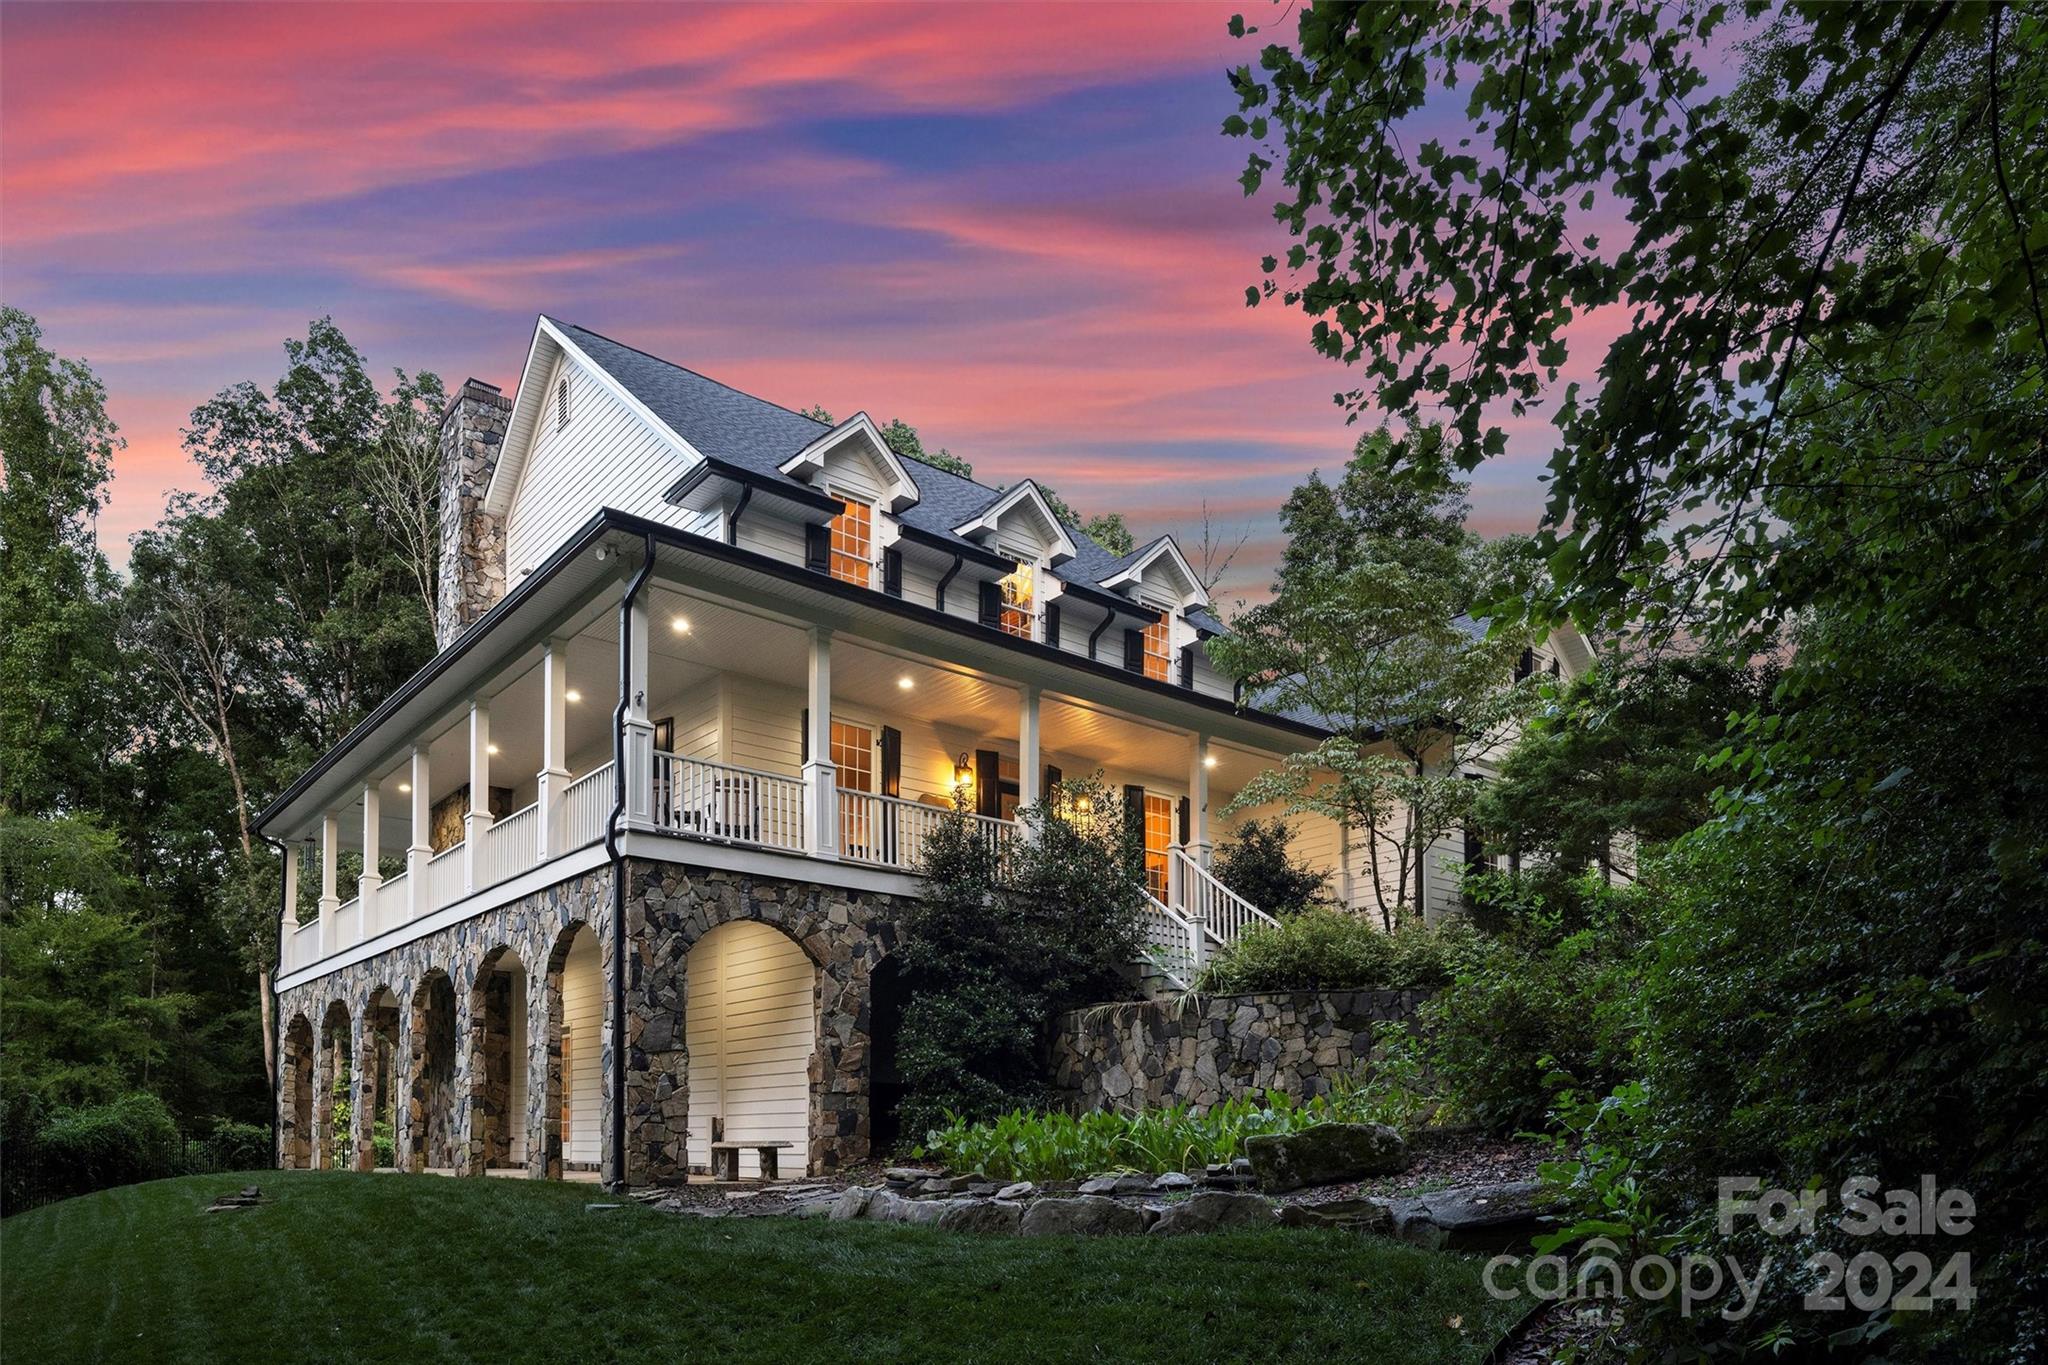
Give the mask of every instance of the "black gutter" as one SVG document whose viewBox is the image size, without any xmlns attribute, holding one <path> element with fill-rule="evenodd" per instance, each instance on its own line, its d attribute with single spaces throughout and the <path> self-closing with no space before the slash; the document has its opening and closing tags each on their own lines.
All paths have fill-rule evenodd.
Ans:
<svg viewBox="0 0 2048 1365">
<path fill-rule="evenodd" d="M 748 487 L 757 487 L 775 496 L 836 515 L 844 509 L 841 500 L 784 477 L 772 477 L 727 461 L 706 456 L 703 461 L 684 474 L 663 494 L 664 501 L 675 504 L 706 480 L 714 475 Z"/>
<path fill-rule="evenodd" d="M 618 845 L 619 826 L 626 804 L 625 720 L 631 699 L 632 617 L 635 601 L 654 571 L 656 559 L 656 538 L 651 533 L 644 537 L 644 562 L 627 588 L 619 608 L 619 698 L 614 714 L 614 805 L 606 824 L 605 847 L 611 865 L 613 962 L 612 1001 L 612 1063 L 614 1102 L 612 1146 L 614 1189 L 622 1191 L 628 1187 L 626 1172 L 626 1028 L 624 999 L 626 950 L 625 913 L 626 898 L 624 861 Z"/>
<path fill-rule="evenodd" d="M 1097 646 L 1099 639 L 1116 617 L 1116 611 L 1106 611 L 1101 621 L 1088 637 L 1088 657 L 1090 661 L 1095 661 L 1097 657 Z"/>
<path fill-rule="evenodd" d="M 1121 612 L 1149 622 L 1156 622 L 1159 618 L 1158 611 L 1115 594 L 1083 584 L 1073 583 L 1061 578 L 1063 596 L 1070 595 L 1113 612 Z"/>
<path fill-rule="evenodd" d="M 945 607 L 947 588 L 963 566 L 963 556 L 959 553 L 954 553 L 950 567 L 940 579 L 936 587 L 935 600 L 937 608 L 942 611 Z"/>
<path fill-rule="evenodd" d="M 750 502 L 754 491 L 753 484 L 742 485 L 739 497 L 733 510 L 725 522 L 725 543 L 736 546 L 738 525 Z"/>
<path fill-rule="evenodd" d="M 280 1021 L 278 978 L 281 974 L 281 962 L 284 946 L 283 930 L 287 909 L 296 909 L 287 905 L 286 897 L 293 883 L 282 863 L 293 855 L 287 846 L 259 832 L 256 837 L 279 853 L 281 864 L 281 882 L 277 924 L 280 961 L 272 971 L 270 993 L 272 1007 L 271 1037 L 267 1042 L 271 1055 L 270 1082 L 273 1101 L 270 1118 L 273 1138 L 273 1152 L 277 1150 L 281 1096 L 282 1045 L 276 1026 Z"/>
<path fill-rule="evenodd" d="M 1016 566 L 1015 561 L 958 538 L 951 538 L 905 523 L 899 520 L 898 530 L 900 538 L 959 557 L 970 559 L 983 566 L 1012 573 Z"/>
<path fill-rule="evenodd" d="M 547 582 L 614 528 L 613 514 L 601 509 L 515 588 L 359 722 L 332 749 L 266 806 L 253 823 L 259 833 L 264 825 L 351 751 L 354 745 L 380 727 L 387 719 L 483 640 L 494 624 L 536 595 Z"/>
</svg>

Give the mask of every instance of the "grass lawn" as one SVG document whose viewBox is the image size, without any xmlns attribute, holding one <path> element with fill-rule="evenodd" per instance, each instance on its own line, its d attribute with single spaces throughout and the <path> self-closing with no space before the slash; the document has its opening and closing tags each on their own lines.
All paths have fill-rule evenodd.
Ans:
<svg viewBox="0 0 2048 1365">
<path fill-rule="evenodd" d="M 98 1193 L 18 1215 L 0 1225 L 0 1333 L 9 1360 L 719 1359 L 800 1362 L 1139 1359 L 1478 1362 L 1515 1311 L 1483 1293 L 1478 1262 L 1342 1233 L 1279 1231 L 1168 1239 L 991 1239 L 892 1225 L 763 1219 L 686 1220 L 634 1207 L 590 1214 L 584 1204 L 606 1198 L 595 1186 L 502 1180 L 271 1171 L 152 1182 Z M 206 1202 L 251 1182 L 274 1201 L 257 1209 L 201 1215 Z"/>
</svg>

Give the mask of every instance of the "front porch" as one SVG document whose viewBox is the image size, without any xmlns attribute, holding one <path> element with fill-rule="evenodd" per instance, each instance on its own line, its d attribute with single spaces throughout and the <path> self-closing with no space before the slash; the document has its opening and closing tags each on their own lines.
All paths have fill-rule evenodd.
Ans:
<svg viewBox="0 0 2048 1365">
<path fill-rule="evenodd" d="M 791 620 L 677 584 L 650 584 L 630 622 L 629 675 L 643 681 L 619 708 L 619 616 L 599 599 L 449 704 L 379 772 L 319 816 L 317 842 L 301 838 L 286 861 L 287 920 L 280 953 L 280 983 L 298 983 L 344 962 L 397 947 L 431 928 L 595 865 L 621 788 L 614 754 L 626 755 L 620 827 L 641 857 L 703 858 L 712 845 L 762 873 L 911 893 L 927 839 L 956 801 L 998 850 L 1025 835 L 1015 812 L 1040 800 L 1049 781 L 1100 775 L 1144 826 L 1156 965 L 1184 985 L 1210 944 L 1230 939 L 1258 914 L 1207 876 L 1213 809 L 1281 755 L 1176 727 L 1079 695 L 1000 677 L 983 668 L 915 655 L 897 643 Z"/>
</svg>

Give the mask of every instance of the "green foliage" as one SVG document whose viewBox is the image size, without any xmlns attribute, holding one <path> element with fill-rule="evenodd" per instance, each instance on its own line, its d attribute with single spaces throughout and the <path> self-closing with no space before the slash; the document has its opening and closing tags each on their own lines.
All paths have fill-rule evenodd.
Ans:
<svg viewBox="0 0 2048 1365">
<path fill-rule="evenodd" d="M 1137 548 L 1135 538 L 1120 513 L 1112 512 L 1085 518 L 1048 486 L 1041 483 L 1037 486 L 1053 514 L 1066 525 L 1082 531 L 1093 539 L 1107 552 L 1118 557 L 1129 555 Z"/>
<path fill-rule="evenodd" d="M 1289 915 L 1275 927 L 1259 926 L 1213 953 L 1193 987 L 1198 993 L 1232 994 L 1271 991 L 1435 988 L 1449 980 L 1456 964 L 1472 946 L 1471 932 L 1455 919 L 1436 929 L 1406 924 L 1388 933 L 1364 918 L 1337 908 L 1319 907 Z"/>
<path fill-rule="evenodd" d="M 1478 785 L 1464 780 L 1458 765 L 1486 757 L 1537 698 L 1536 681 L 1515 682 L 1512 667 L 1528 639 L 1513 629 L 1476 633 L 1459 620 L 1500 576 L 1514 542 L 1485 542 L 1465 528 L 1465 486 L 1445 480 L 1427 484 L 1397 482 L 1386 470 L 1391 438 L 1381 431 L 1363 438 L 1334 488 L 1316 475 L 1292 492 L 1281 514 L 1288 541 L 1271 599 L 1236 615 L 1230 634 L 1208 642 L 1216 667 L 1242 681 L 1248 703 L 1323 717 L 1334 735 L 1245 784 L 1231 803 L 1234 810 L 1279 801 L 1287 812 L 1313 812 L 1365 833 L 1369 879 L 1384 928 L 1409 917 L 1424 852 L 1463 820 Z"/>
<path fill-rule="evenodd" d="M 1493 846 L 1573 872 L 1597 863 L 1612 867 L 1611 851 L 1621 839 L 1655 845 L 1666 843 L 1703 824 L 1713 812 L 1709 798 L 1720 779 L 1700 762 L 1722 744 L 1731 714 L 1747 713 L 1768 698 L 1778 676 L 1775 668 L 1743 666 L 1699 654 L 1654 656 L 1631 666 L 1605 661 L 1549 699 L 1505 757 L 1495 778 L 1483 784 L 1469 818 Z"/>
<path fill-rule="evenodd" d="M 948 449 L 926 450 L 916 429 L 898 417 L 879 429 L 883 440 L 892 453 L 900 457 L 913 459 L 934 467 L 951 472 L 965 478 L 973 478 L 972 464 L 952 454 Z M 820 404 L 802 410 L 801 415 L 828 426 L 838 426 L 838 420 Z"/>
<path fill-rule="evenodd" d="M 144 1092 L 128 1092 L 98 1104 L 47 1109 L 11 1096 L 7 1103 L 5 1169 L 0 1181 L 6 1212 L 107 1187 L 169 1176 L 179 1170 L 183 1152 L 175 1122 L 160 1098 Z"/>
<path fill-rule="evenodd" d="M 941 1124 L 928 1132 L 920 1154 L 937 1157 L 950 1169 L 1005 1180 L 1061 1180 L 1119 1171 L 1200 1173 L 1207 1165 L 1225 1164 L 1242 1154 L 1246 1138 L 1286 1133 L 1328 1122 L 1384 1122 L 1413 1113 L 1402 1100 L 1390 1103 L 1384 1089 L 1342 1080 L 1329 1093 L 1304 1100 L 1278 1090 L 1228 1099 L 1200 1111 L 1181 1104 L 1127 1113 L 1099 1110 L 1081 1114 L 1016 1110 L 976 1123 L 947 1112 Z"/>
<path fill-rule="evenodd" d="M 1295 830 L 1282 818 L 1263 822 L 1253 819 L 1241 823 L 1215 855 L 1213 874 L 1227 887 L 1269 914 L 1282 917 L 1327 900 L 1325 888 L 1330 874 L 1293 859 L 1290 850 Z"/>
<path fill-rule="evenodd" d="M 201 1142 L 191 1164 L 206 1170 L 233 1171 L 259 1169 L 269 1166 L 273 1160 L 275 1143 L 271 1130 L 267 1127 L 221 1118 L 215 1120 L 211 1130 Z"/>
<path fill-rule="evenodd" d="M 952 811 L 924 846 L 925 896 L 906 907 L 900 925 L 906 1001 L 897 1054 L 908 1092 L 902 1115 L 906 1131 L 920 1131 L 951 1111 L 979 1117 L 1043 1098 L 1047 1027 L 1060 1010 L 1114 993 L 1121 986 L 1120 968 L 1136 956 L 1142 888 L 1130 873 L 1136 852 L 1119 803 L 1099 781 L 1080 779 L 1058 784 L 1044 804 L 1018 812 L 1033 836 L 1001 855 L 963 807 Z"/>
</svg>

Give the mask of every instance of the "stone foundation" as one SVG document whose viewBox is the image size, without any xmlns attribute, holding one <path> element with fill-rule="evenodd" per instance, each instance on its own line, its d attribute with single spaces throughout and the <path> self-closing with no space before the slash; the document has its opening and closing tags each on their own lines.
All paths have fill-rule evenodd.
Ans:
<svg viewBox="0 0 2048 1365">
<path fill-rule="evenodd" d="M 1305 1098 L 1328 1092 L 1335 1077 L 1355 1073 L 1371 1056 L 1375 1024 L 1409 1020 L 1429 992 L 1413 990 L 1271 993 L 1100 1006 L 1070 1013 L 1058 1020 L 1053 1056 L 1056 1085 L 1084 1109 L 1137 1109 L 1184 1103 L 1203 1107 L 1271 1087 Z"/>
</svg>

